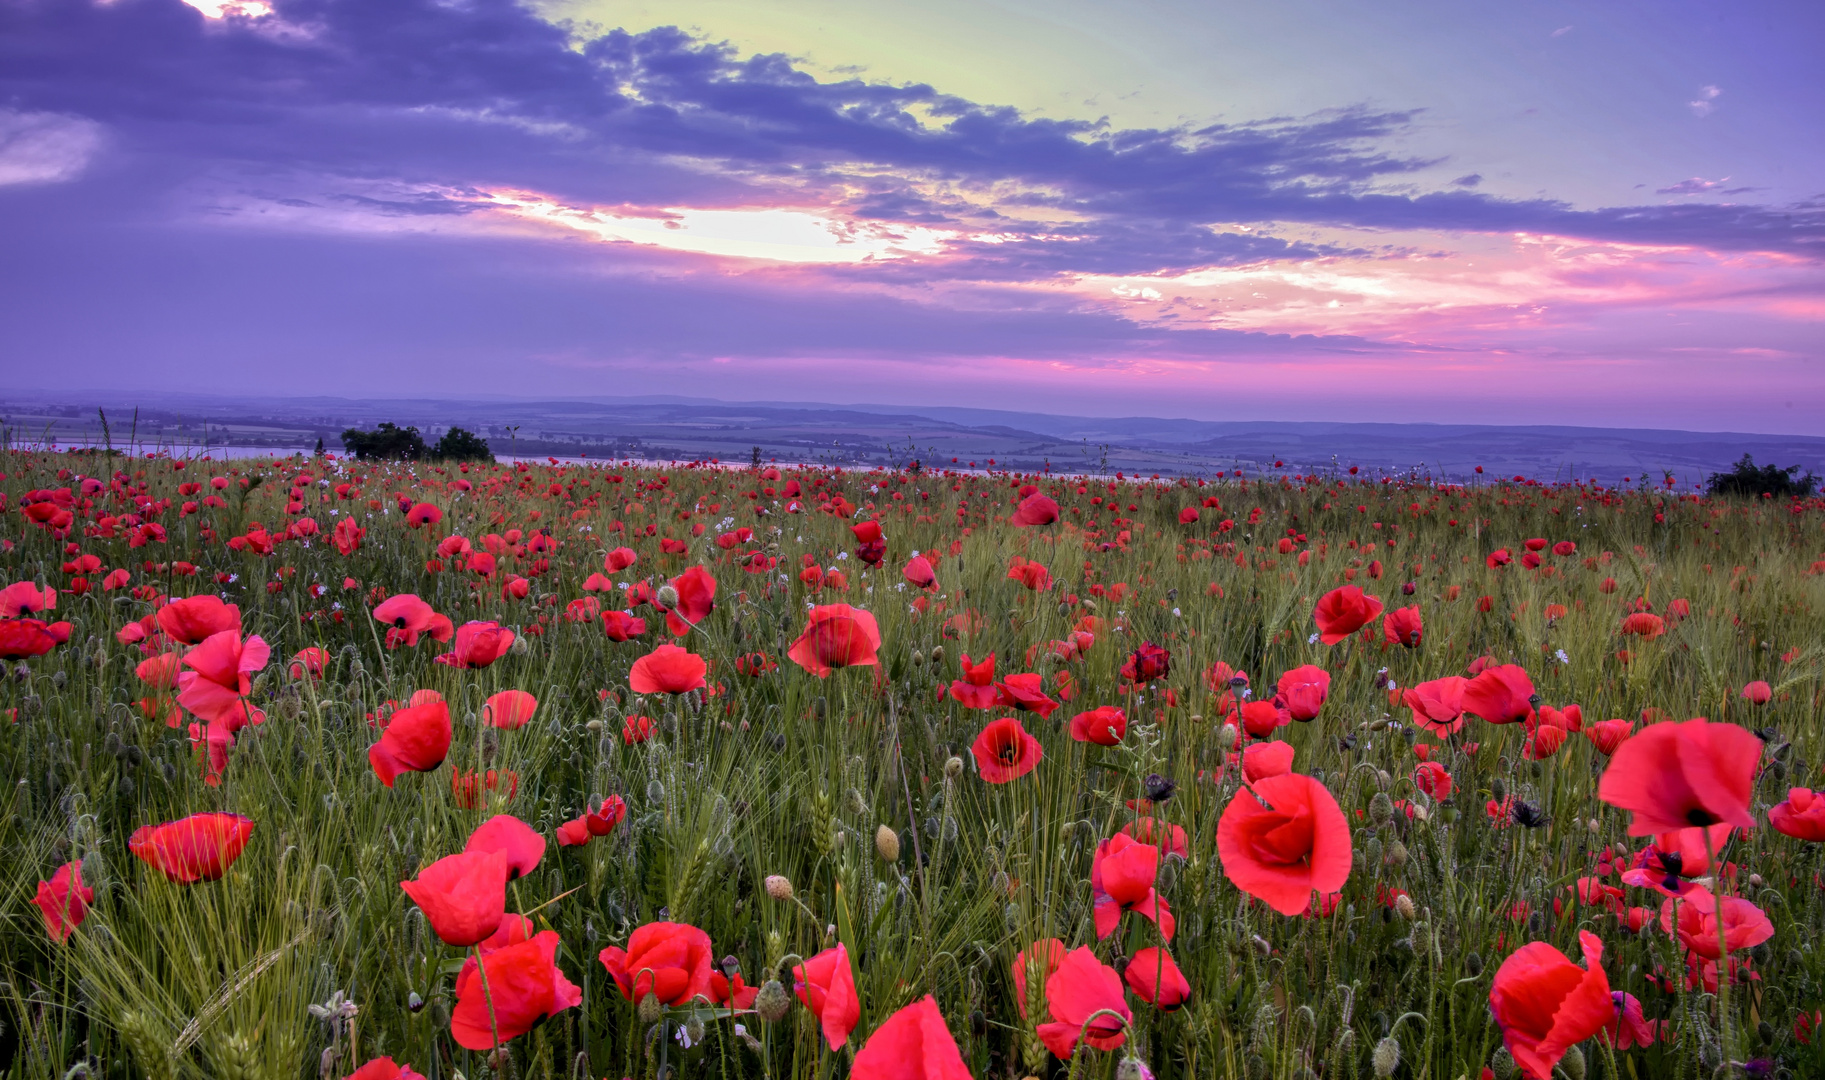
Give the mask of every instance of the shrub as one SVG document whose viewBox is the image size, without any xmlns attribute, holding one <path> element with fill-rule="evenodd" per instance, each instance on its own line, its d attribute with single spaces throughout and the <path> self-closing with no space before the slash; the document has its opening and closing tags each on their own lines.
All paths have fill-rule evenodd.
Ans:
<svg viewBox="0 0 1825 1080">
<path fill-rule="evenodd" d="M 342 440 L 347 451 L 362 460 L 384 459 L 401 460 L 418 460 L 426 455 L 426 444 L 416 427 L 400 428 L 390 422 L 383 422 L 374 430 L 368 431 L 352 428 L 343 431 Z"/>
<path fill-rule="evenodd" d="M 445 460 L 494 462 L 495 458 L 487 441 L 462 427 L 451 427 L 431 449 L 430 456 Z"/>
<path fill-rule="evenodd" d="M 1707 485 L 1707 491 L 1711 496 L 1774 497 L 1809 497 L 1818 489 L 1819 479 L 1810 472 L 1797 476 L 1800 466 L 1794 465 L 1783 468 L 1772 465 L 1756 466 L 1751 455 L 1746 452 L 1729 473 L 1711 473 Z"/>
</svg>

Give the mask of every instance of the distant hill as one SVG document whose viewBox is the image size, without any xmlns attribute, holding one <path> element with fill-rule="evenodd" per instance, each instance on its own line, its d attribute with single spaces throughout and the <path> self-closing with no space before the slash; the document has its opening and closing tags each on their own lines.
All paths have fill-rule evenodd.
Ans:
<svg viewBox="0 0 1825 1080">
<path fill-rule="evenodd" d="M 1728 468 L 1747 451 L 1758 461 L 1825 472 L 1825 438 L 1724 432 L 1531 426 L 1195 420 L 1183 418 L 1069 416 L 944 406 L 729 401 L 670 396 L 558 400 L 254 398 L 184 394 L 68 391 L 54 394 L 6 393 L 0 400 L 0 423 L 11 443 L 113 444 L 196 452 L 223 447 L 311 450 L 319 438 L 329 451 L 341 450 L 340 431 L 388 420 L 435 435 L 454 424 L 479 432 L 499 455 L 749 461 L 757 448 L 764 459 L 867 465 L 924 462 L 1067 472 L 1114 472 L 1206 475 L 1221 470 L 1309 470 L 1356 466 L 1369 471 L 1463 479 L 1481 465 L 1487 477 L 1519 475 L 1542 480 L 1597 479 L 1609 484 L 1670 472 L 1683 486 Z"/>
</svg>

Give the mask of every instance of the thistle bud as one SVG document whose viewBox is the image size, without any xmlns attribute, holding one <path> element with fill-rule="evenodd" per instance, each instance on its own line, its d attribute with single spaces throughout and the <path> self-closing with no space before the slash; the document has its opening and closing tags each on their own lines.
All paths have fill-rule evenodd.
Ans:
<svg viewBox="0 0 1825 1080">
<path fill-rule="evenodd" d="M 900 854 L 900 841 L 896 832 L 885 823 L 878 827 L 875 837 L 875 847 L 878 854 L 883 860 L 890 863 L 897 862 Z"/>
<path fill-rule="evenodd" d="M 1372 1055 L 1372 1063 L 1374 1075 L 1379 1078 L 1391 1077 L 1399 1066 L 1401 1059 L 1399 1043 L 1393 1037 L 1387 1037 L 1377 1042 Z"/>
<path fill-rule="evenodd" d="M 767 894 L 775 900 L 784 901 L 792 899 L 794 895 L 794 889 L 790 880 L 782 875 L 769 875 L 764 880 L 764 888 Z"/>
<path fill-rule="evenodd" d="M 675 608 L 679 602 L 679 594 L 676 588 L 669 583 L 659 587 L 655 593 L 655 601 L 659 607 L 667 609 Z"/>
</svg>

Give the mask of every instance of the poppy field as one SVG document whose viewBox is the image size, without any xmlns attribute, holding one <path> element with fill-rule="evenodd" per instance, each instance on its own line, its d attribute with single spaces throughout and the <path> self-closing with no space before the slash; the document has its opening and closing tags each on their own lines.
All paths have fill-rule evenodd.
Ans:
<svg viewBox="0 0 1825 1080">
<path fill-rule="evenodd" d="M 1473 482 L 1276 469 L 1201 478 L 1024 475 L 952 465 L 895 471 L 775 466 L 387 463 L 307 456 L 226 461 L 13 451 L 0 456 L 0 764 L 0 1071 L 17 1078 L 836 1078 L 1648 1078 L 1825 1076 L 1825 801 L 1820 698 L 1825 667 L 1825 500 L 1710 499 L 1655 484 Z"/>
</svg>

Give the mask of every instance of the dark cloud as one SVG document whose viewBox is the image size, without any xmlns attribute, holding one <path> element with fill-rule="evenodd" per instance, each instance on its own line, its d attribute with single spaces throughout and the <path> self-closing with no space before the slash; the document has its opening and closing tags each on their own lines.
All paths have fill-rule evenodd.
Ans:
<svg viewBox="0 0 1825 1080">
<path fill-rule="evenodd" d="M 894 86 L 852 78 L 823 83 L 777 55 L 746 56 L 672 28 L 578 39 L 509 0 L 277 0 L 275 18 L 210 20 L 176 0 L 0 0 L 0 97 L 16 107 L 84 116 L 109 125 L 124 163 L 161 159 L 168 173 L 317 176 L 322 190 L 277 193 L 293 200 L 377 198 L 337 179 L 445 185 L 516 185 L 591 204 L 747 205 L 787 189 L 841 202 L 861 217 L 912 223 L 993 224 L 993 205 L 1082 215 L 1070 241 L 969 251 L 984 275 L 1174 268 L 1305 253 L 1308 249 L 1213 234 L 1206 223 L 1284 221 L 1377 228 L 1552 232 L 1593 238 L 1812 252 L 1825 234 L 1825 214 L 1815 207 L 1684 205 L 1581 210 L 1551 200 L 1508 200 L 1473 192 L 1475 175 L 1458 178 L 1452 191 L 1405 196 L 1376 190 L 1434 163 L 1386 149 L 1413 123 L 1414 113 L 1350 107 L 1310 116 L 1144 130 L 1032 117 L 914 85 Z M 462 212 L 433 198 L 387 208 L 413 214 Z"/>
</svg>

